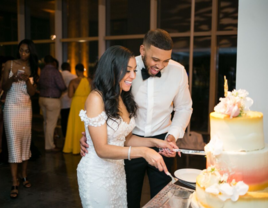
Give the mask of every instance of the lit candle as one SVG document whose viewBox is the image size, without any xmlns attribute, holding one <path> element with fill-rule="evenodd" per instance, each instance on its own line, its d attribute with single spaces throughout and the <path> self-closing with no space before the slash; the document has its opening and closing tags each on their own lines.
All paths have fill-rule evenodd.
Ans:
<svg viewBox="0 0 268 208">
<path fill-rule="evenodd" d="M 226 76 L 224 76 L 224 96 L 227 97 L 228 93 L 228 82 L 226 78 Z"/>
</svg>

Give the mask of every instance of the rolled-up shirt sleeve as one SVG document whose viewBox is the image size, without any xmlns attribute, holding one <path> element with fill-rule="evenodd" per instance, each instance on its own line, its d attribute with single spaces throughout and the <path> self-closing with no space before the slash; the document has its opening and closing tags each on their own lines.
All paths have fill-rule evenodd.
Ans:
<svg viewBox="0 0 268 208">
<path fill-rule="evenodd" d="M 192 111 L 192 101 L 191 96 L 189 91 L 188 78 L 188 77 L 185 70 L 182 70 L 182 77 L 178 92 L 173 101 L 174 111 L 174 116 L 171 124 L 169 128 L 168 133 L 174 136 L 176 140 L 179 138 L 183 138 L 185 131 L 185 130 L 189 123 L 191 117 Z"/>
</svg>

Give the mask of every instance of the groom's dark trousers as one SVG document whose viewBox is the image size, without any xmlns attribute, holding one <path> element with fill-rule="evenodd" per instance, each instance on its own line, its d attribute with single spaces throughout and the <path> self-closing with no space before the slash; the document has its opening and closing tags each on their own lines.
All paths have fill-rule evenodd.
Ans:
<svg viewBox="0 0 268 208">
<path fill-rule="evenodd" d="M 149 165 L 145 159 L 141 158 L 136 158 L 138 159 L 125 160 L 126 181 L 127 183 L 127 194 L 128 208 L 140 208 L 140 204 L 143 182 L 146 171 L 147 172 L 150 185 L 150 189 L 151 197 L 152 198 L 160 191 L 171 181 L 170 177 L 166 175 L 163 171 L 161 172 L 153 166 Z M 170 173 L 170 171 L 172 166 L 175 158 L 168 158 L 163 156 L 166 165 Z M 164 140 L 166 135 L 166 133 L 160 135 L 154 136 L 150 136 L 150 138 L 156 138 Z M 151 148 L 159 152 L 158 148 Z M 144 136 L 136 135 L 142 137 Z"/>
</svg>

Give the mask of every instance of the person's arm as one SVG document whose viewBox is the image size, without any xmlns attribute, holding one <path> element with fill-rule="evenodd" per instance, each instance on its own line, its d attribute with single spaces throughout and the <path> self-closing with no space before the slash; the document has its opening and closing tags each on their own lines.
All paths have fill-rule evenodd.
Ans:
<svg viewBox="0 0 268 208">
<path fill-rule="evenodd" d="M 161 154 L 167 157 L 174 157 L 176 156 L 176 152 L 173 151 L 173 149 L 178 149 L 178 147 L 175 142 L 171 142 L 159 139 L 151 138 L 145 138 L 134 135 L 131 132 L 126 139 L 125 146 L 136 146 L 155 147 L 160 148 L 162 149 L 158 152 Z M 181 156 L 180 152 L 178 152 L 178 155 Z"/>
<path fill-rule="evenodd" d="M 32 84 L 29 78 L 24 82 L 26 82 L 27 88 L 27 93 L 31 96 L 33 96 L 34 95 L 36 91 L 36 87 Z"/>
<path fill-rule="evenodd" d="M 54 81 L 55 80 L 57 86 L 60 91 L 63 91 L 67 89 L 65 84 L 61 73 L 57 70 L 55 70 L 53 74 L 54 74 L 55 77 Z"/>
<path fill-rule="evenodd" d="M 2 89 L 7 92 L 11 87 L 13 82 L 17 82 L 18 80 L 17 73 L 14 73 L 9 79 L 9 75 L 11 68 L 11 61 L 7 61 L 5 64 L 4 70 L 3 73 L 3 82 Z"/>
<path fill-rule="evenodd" d="M 164 148 L 168 148 L 171 152 L 173 149 L 177 149 L 178 147 L 172 143 L 170 143 L 166 141 L 159 139 L 152 138 L 148 138 L 140 137 L 131 133 L 126 137 L 125 146 L 138 146 L 151 147 Z"/>
<path fill-rule="evenodd" d="M 162 171 L 168 172 L 162 156 L 153 150 L 149 148 L 143 147 L 124 147 L 112 145 L 109 145 L 107 141 L 107 125 L 105 120 L 104 125 L 98 126 L 88 125 L 88 129 L 97 155 L 101 158 L 110 159 L 128 159 L 129 156 L 132 159 L 142 157 L 151 165 L 155 166 L 157 168 Z M 103 112 L 104 108 L 104 104 L 102 99 L 100 95 L 96 92 L 92 92 L 88 97 L 85 105 L 85 109 L 87 113 L 87 118 L 95 118 Z"/>
<path fill-rule="evenodd" d="M 68 88 L 68 97 L 71 98 L 73 97 L 75 91 L 74 84 L 74 79 L 70 81 Z"/>
<path fill-rule="evenodd" d="M 25 81 L 27 88 L 27 93 L 31 96 L 33 96 L 35 94 L 36 90 L 35 86 L 31 83 L 30 79 L 28 74 L 22 73 L 24 74 L 19 74 L 18 77 L 19 80 Z"/>
<path fill-rule="evenodd" d="M 164 149 L 169 149 L 169 150 L 166 156 L 164 151 L 160 153 L 164 155 L 164 156 L 171 157 L 171 153 L 173 156 L 173 149 L 178 149 L 177 145 L 174 143 L 172 143 L 158 139 L 152 138 L 145 138 L 134 135 L 131 133 L 126 137 L 125 146 L 134 146 L 141 147 L 139 146 L 148 147 L 156 147 Z M 87 148 L 89 147 L 87 143 L 86 142 L 86 137 L 85 132 L 82 132 L 82 136 L 80 140 L 80 145 L 81 153 L 80 153 L 82 157 L 85 156 L 86 153 L 88 153 Z"/>
<path fill-rule="evenodd" d="M 188 77 L 185 70 L 186 69 L 182 70 L 182 77 L 179 88 L 178 92 L 173 101 L 174 109 L 174 116 L 171 124 L 168 131 L 167 141 L 171 141 L 175 143 L 178 138 L 183 138 L 185 130 L 190 120 L 190 119 L 192 112 L 192 101 L 189 90 L 188 83 Z"/>
</svg>

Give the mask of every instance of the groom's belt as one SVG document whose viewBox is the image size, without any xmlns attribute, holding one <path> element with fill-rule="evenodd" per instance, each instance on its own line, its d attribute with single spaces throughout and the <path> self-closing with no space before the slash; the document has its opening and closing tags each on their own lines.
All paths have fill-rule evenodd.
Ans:
<svg viewBox="0 0 268 208">
<path fill-rule="evenodd" d="M 47 96 L 41 96 L 39 97 L 48 98 L 59 99 L 61 97 L 57 97 Z"/>
</svg>

